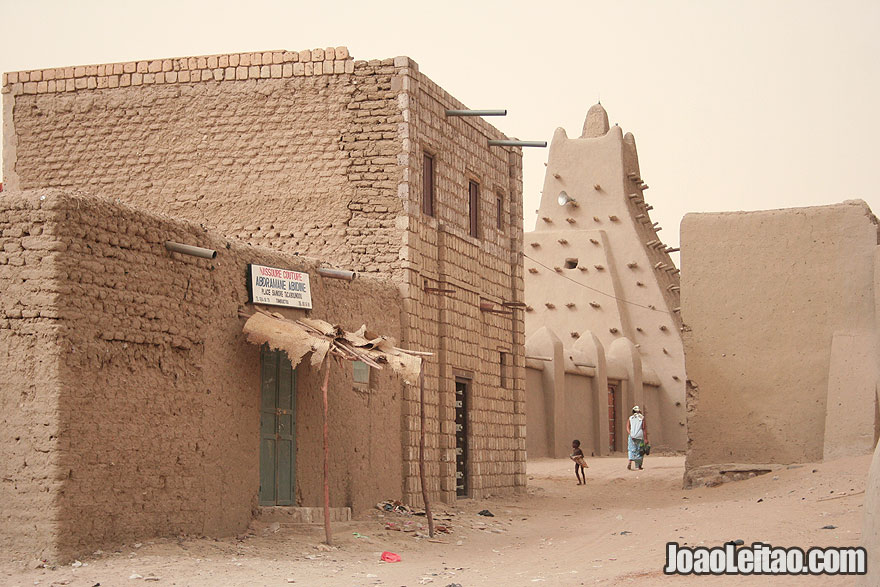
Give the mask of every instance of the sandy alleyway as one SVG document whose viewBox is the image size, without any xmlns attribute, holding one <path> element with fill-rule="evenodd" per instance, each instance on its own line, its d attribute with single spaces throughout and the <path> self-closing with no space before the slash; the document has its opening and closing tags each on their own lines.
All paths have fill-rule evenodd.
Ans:
<svg viewBox="0 0 880 587">
<path fill-rule="evenodd" d="M 434 542 L 384 528 L 387 521 L 418 523 L 423 518 L 373 512 L 365 519 L 334 525 L 338 548 L 327 552 L 320 547 L 321 527 L 296 527 L 264 532 L 242 539 L 162 539 L 83 559 L 85 566 L 36 569 L 33 562 L 4 564 L 0 582 L 10 585 L 138 585 L 155 576 L 157 585 L 373 585 L 412 586 L 551 585 L 676 584 L 696 579 L 663 575 L 666 541 L 711 546 L 735 539 L 787 546 L 858 545 L 863 496 L 838 497 L 863 490 L 870 457 L 858 457 L 827 463 L 795 466 L 748 480 L 715 487 L 682 491 L 683 457 L 650 457 L 643 472 L 626 471 L 623 457 L 591 459 L 587 486 L 577 486 L 568 460 L 542 460 L 529 462 L 530 485 L 527 494 L 461 502 L 450 509 L 438 503 L 437 509 L 451 512 L 453 532 Z M 774 584 L 848 585 L 853 578 L 774 578 Z M 762 577 L 709 577 L 708 583 L 761 584 Z M 400 554 L 403 561 L 391 564 L 378 561 L 384 549 Z M 495 517 L 478 516 L 481 509 L 489 509 Z"/>
</svg>

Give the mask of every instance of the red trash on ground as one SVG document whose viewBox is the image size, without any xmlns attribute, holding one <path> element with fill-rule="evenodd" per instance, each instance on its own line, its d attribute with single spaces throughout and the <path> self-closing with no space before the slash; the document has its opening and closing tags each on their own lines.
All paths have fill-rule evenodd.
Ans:
<svg viewBox="0 0 880 587">
<path fill-rule="evenodd" d="M 399 562 L 402 560 L 400 555 L 388 551 L 384 551 L 381 555 L 381 560 L 387 562 Z"/>
</svg>

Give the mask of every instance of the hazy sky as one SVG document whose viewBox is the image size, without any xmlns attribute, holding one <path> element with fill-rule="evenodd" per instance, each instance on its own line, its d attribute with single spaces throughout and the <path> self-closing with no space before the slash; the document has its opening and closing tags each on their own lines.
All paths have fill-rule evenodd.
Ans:
<svg viewBox="0 0 880 587">
<path fill-rule="evenodd" d="M 880 214 L 880 181 L 873 176 L 879 154 L 874 142 L 880 134 L 880 1 L 595 1 L 395 2 L 217 0 L 79 1 L 0 0 L 0 71 L 232 52 L 348 45 L 355 60 L 410 55 L 422 71 L 471 108 L 508 108 L 509 116 L 490 120 L 508 135 L 531 140 L 550 140 L 555 127 L 563 126 L 571 137 L 579 136 L 586 110 L 600 97 L 612 121 L 636 136 L 643 178 L 652 188 L 645 194 L 669 244 L 678 243 L 678 223 L 685 212 L 754 209 L 811 205 L 863 198 Z M 525 150 L 524 192 L 527 230 L 533 229 L 548 149 Z"/>
</svg>

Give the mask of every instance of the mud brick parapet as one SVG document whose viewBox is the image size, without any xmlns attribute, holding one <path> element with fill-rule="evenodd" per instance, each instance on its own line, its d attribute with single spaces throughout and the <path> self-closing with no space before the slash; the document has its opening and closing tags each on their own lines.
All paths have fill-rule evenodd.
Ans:
<svg viewBox="0 0 880 587">
<path fill-rule="evenodd" d="M 3 73 L 3 91 L 14 95 L 52 93 L 146 85 L 153 85 L 215 81 L 238 81 L 250 79 L 277 79 L 298 76 L 328 75 L 354 72 L 354 62 L 346 47 L 329 47 L 325 49 L 304 50 L 297 52 L 284 50 L 137 61 Z"/>
</svg>

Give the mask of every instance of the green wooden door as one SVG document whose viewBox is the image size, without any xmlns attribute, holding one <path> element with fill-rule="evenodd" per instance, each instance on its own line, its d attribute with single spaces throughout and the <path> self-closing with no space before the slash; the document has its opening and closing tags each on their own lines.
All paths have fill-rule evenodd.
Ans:
<svg viewBox="0 0 880 587">
<path fill-rule="evenodd" d="M 260 436 L 260 505 L 294 505 L 295 481 L 295 372 L 286 354 L 263 347 L 261 353 L 261 413 Z"/>
</svg>

